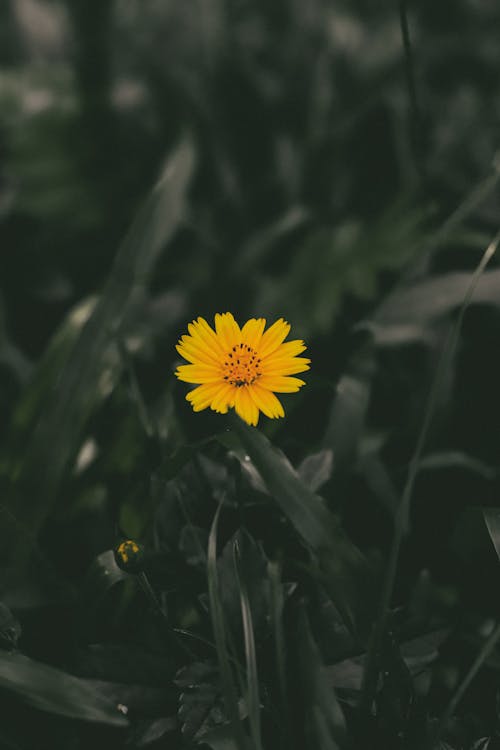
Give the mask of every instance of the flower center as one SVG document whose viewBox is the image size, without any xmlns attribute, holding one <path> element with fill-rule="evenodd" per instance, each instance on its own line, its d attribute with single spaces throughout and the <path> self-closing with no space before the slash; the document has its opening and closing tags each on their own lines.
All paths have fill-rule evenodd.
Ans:
<svg viewBox="0 0 500 750">
<path fill-rule="evenodd" d="M 239 387 L 252 384 L 255 380 L 261 376 L 261 360 L 255 350 L 246 344 L 242 343 L 233 346 L 232 350 L 225 357 L 223 368 L 223 379 L 233 386 Z"/>
</svg>

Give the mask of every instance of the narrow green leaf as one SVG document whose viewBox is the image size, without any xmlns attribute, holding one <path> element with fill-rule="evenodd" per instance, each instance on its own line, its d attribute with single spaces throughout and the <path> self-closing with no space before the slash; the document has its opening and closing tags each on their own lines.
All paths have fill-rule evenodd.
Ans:
<svg viewBox="0 0 500 750">
<path fill-rule="evenodd" d="M 207 745 L 214 750 L 238 750 L 238 744 L 236 743 L 232 734 L 232 727 L 229 725 L 225 725 L 212 730 L 203 737 L 203 743 Z"/>
<path fill-rule="evenodd" d="M 131 322 L 132 314 L 145 289 L 160 254 L 178 227 L 184 213 L 185 196 L 194 165 L 194 151 L 190 141 L 183 141 L 169 158 L 160 179 L 133 224 L 118 252 L 107 283 L 99 300 L 82 330 L 64 365 L 55 387 L 48 396 L 46 404 L 26 454 L 28 458 L 15 491 L 8 500 L 7 506 L 35 535 L 41 527 L 54 501 L 68 462 L 75 453 L 82 430 L 94 404 L 96 396 L 106 390 L 103 378 L 116 377 L 116 369 L 121 367 L 120 357 L 115 356 L 116 361 L 112 372 L 103 372 L 103 358 L 117 336 L 122 338 Z M 20 547 L 15 541 L 1 538 L 5 557 L 18 559 Z"/>
<path fill-rule="evenodd" d="M 457 687 L 452 696 L 442 715 L 436 730 L 436 741 L 440 738 L 469 687 L 486 661 L 489 656 L 497 646 L 500 640 L 500 624 L 497 623 L 486 640 L 483 644 L 469 668 Z"/>
<path fill-rule="evenodd" d="M 73 676 L 47 665 L 35 661 L 21 654 L 0 652 L 0 687 L 14 693 L 22 700 L 40 710 L 76 719 L 124 727 L 129 723 L 119 711 L 118 707 L 98 693 L 90 682 Z"/>
<path fill-rule="evenodd" d="M 483 517 L 489 534 L 497 555 L 500 560 L 500 509 L 496 508 L 482 508 Z"/>
<path fill-rule="evenodd" d="M 366 326 L 373 334 L 378 345 L 390 342 L 394 329 L 406 328 L 408 339 L 413 338 L 412 328 L 417 338 L 420 338 L 426 327 L 434 321 L 452 313 L 460 307 L 470 285 L 471 274 L 466 272 L 449 272 L 405 287 L 392 294 L 380 307 Z M 494 269 L 483 274 L 475 287 L 473 304 L 490 304 L 497 307 L 499 303 L 500 270 Z"/>
<path fill-rule="evenodd" d="M 500 230 L 492 240 L 484 252 L 478 265 L 472 274 L 468 276 L 469 282 L 462 298 L 457 317 L 450 327 L 428 396 L 416 445 L 409 465 L 407 477 L 395 518 L 393 539 L 381 591 L 378 613 L 373 631 L 364 674 L 362 692 L 359 707 L 362 712 L 370 713 L 376 691 L 383 643 L 390 615 L 390 608 L 396 577 L 400 551 L 403 539 L 408 531 L 410 510 L 413 491 L 441 388 L 458 344 L 464 317 L 488 264 L 496 252 L 500 239 Z"/>
<path fill-rule="evenodd" d="M 278 686 L 282 728 L 280 735 L 281 748 L 292 748 L 290 734 L 292 725 L 290 716 L 287 685 L 286 656 L 285 636 L 283 622 L 284 596 L 280 565 L 276 562 L 269 562 L 268 571 L 270 583 L 270 611 L 276 659 L 276 670 Z"/>
<path fill-rule="evenodd" d="M 235 688 L 226 639 L 226 631 L 220 596 L 217 566 L 217 527 L 222 505 L 219 505 L 214 518 L 209 536 L 207 558 L 207 574 L 210 611 L 221 677 L 222 688 L 226 710 L 230 720 L 234 739 L 239 750 L 247 750 L 247 738 L 244 732 L 240 721 L 238 709 L 238 695 Z"/>
<path fill-rule="evenodd" d="M 297 468 L 297 472 L 302 482 L 314 492 L 326 483 L 331 478 L 333 467 L 333 452 L 327 448 L 316 453 L 310 455 L 305 458 Z"/>
<path fill-rule="evenodd" d="M 327 722 L 322 712 L 318 706 L 313 706 L 312 711 L 312 719 L 311 723 L 313 728 L 315 746 L 320 750 L 339 750 L 339 746 L 331 735 L 329 731 Z"/>
<path fill-rule="evenodd" d="M 348 538 L 337 520 L 327 509 L 319 496 L 312 492 L 301 480 L 283 453 L 271 444 L 269 440 L 256 429 L 249 426 L 236 416 L 231 415 L 233 428 L 275 500 L 296 531 L 318 557 L 325 576 L 325 584 L 329 589 L 335 603 L 349 627 L 353 629 L 357 616 L 367 603 L 369 578 L 366 562 L 361 553 Z"/>
<path fill-rule="evenodd" d="M 345 719 L 334 690 L 329 683 L 328 679 L 319 649 L 313 637 L 304 605 L 302 603 L 296 616 L 296 637 L 295 641 L 298 664 L 300 671 L 299 676 L 303 698 L 304 716 L 307 733 L 312 734 L 310 747 L 317 747 L 323 750 L 334 750 L 346 743 L 346 730 Z"/>
<path fill-rule="evenodd" d="M 120 568 L 116 562 L 113 550 L 106 550 L 97 556 L 91 564 L 84 579 L 82 588 L 84 600 L 88 603 L 92 602 L 94 606 L 98 604 L 112 587 L 116 584 L 129 579 L 129 575 Z"/>
<path fill-rule="evenodd" d="M 247 705 L 250 727 L 255 750 L 261 750 L 260 694 L 258 678 L 254 632 L 250 602 L 245 580 L 240 571 L 240 550 L 236 539 L 233 545 L 233 555 L 234 565 L 239 586 L 245 649 L 247 676 Z"/>
<path fill-rule="evenodd" d="M 328 424 L 323 442 L 323 446 L 332 450 L 333 454 L 334 472 L 345 471 L 349 469 L 356 460 L 358 453 L 370 399 L 372 380 L 374 369 L 374 352 L 370 342 L 359 351 L 349 364 L 348 370 L 343 374 L 336 388 L 336 395 L 331 410 Z"/>
<path fill-rule="evenodd" d="M 493 467 L 465 453 L 458 451 L 443 451 L 434 453 L 428 454 L 421 459 L 419 467 L 419 471 L 426 470 L 437 470 L 458 468 L 467 470 L 477 474 L 487 480 L 493 480 L 497 475 L 497 470 Z"/>
</svg>

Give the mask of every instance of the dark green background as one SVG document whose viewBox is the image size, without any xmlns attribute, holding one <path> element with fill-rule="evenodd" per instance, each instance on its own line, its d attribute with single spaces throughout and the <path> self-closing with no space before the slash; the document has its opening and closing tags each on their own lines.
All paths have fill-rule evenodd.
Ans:
<svg viewBox="0 0 500 750">
<path fill-rule="evenodd" d="M 205 740 L 215 750 L 237 747 L 181 727 L 211 702 L 177 711 L 183 682 L 175 673 L 195 660 L 206 665 L 191 678 L 220 692 L 213 652 L 196 651 L 190 658 L 168 638 L 134 578 L 116 569 L 110 550 L 126 536 L 144 543 L 148 579 L 167 605 L 171 625 L 212 640 L 203 556 L 217 503 L 223 500 L 220 549 L 236 533 L 249 534 L 248 585 L 263 581 L 265 560 L 281 560 L 285 585 L 288 699 L 296 714 L 276 719 L 277 672 L 272 667 L 271 635 L 256 629 L 262 686 L 263 748 L 423 747 L 499 614 L 498 532 L 494 523 L 499 502 L 500 376 L 500 267 L 494 257 L 478 282 L 440 384 L 413 496 L 409 532 L 402 545 L 374 715 L 361 719 L 354 709 L 359 689 L 334 684 L 348 724 L 345 736 L 331 716 L 324 734 L 307 706 L 332 705 L 319 668 L 362 654 L 366 643 L 345 641 L 308 547 L 240 467 L 241 452 L 225 418 L 209 412 L 194 415 L 185 399 L 186 385 L 175 381 L 175 343 L 192 318 L 230 310 L 242 324 L 249 316 L 286 317 L 294 337 L 305 338 L 313 365 L 301 394 L 283 397 L 287 417 L 278 423 L 262 418 L 260 429 L 302 470 L 302 479 L 322 495 L 374 572 L 360 630 L 370 633 L 392 536 L 394 511 L 405 483 L 440 356 L 476 266 L 499 227 L 498 138 L 500 119 L 500 10 L 494 1 L 391 3 L 212 0 L 5 0 L 0 6 L 0 596 L 0 633 L 6 656 L 0 663 L 0 748 L 82 748 L 92 741 L 112 747 L 189 747 Z M 470 687 L 443 735 L 452 749 L 497 747 L 499 656 L 495 651 Z M 81 678 L 104 681 L 97 694 L 131 706 L 129 729 L 114 729 L 73 712 L 87 700 L 77 692 L 67 711 L 53 675 L 8 659 L 16 642 L 22 654 Z M 400 644 L 440 631 L 439 648 L 417 682 Z M 8 669 L 17 670 L 21 687 L 7 684 Z M 242 654 L 240 624 L 235 627 L 235 653 Z M 412 47 L 403 48 L 406 22 Z M 227 610 L 238 620 L 238 600 Z M 124 683 L 135 693 L 121 697 Z"/>
</svg>

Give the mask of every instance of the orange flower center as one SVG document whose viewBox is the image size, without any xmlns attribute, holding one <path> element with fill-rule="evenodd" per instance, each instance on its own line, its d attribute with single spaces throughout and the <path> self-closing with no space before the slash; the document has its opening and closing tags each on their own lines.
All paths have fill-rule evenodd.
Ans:
<svg viewBox="0 0 500 750">
<path fill-rule="evenodd" d="M 246 385 L 251 385 L 255 380 L 261 376 L 261 360 L 255 350 L 246 344 L 242 343 L 233 346 L 232 350 L 226 355 L 223 368 L 223 379 L 233 386 L 240 387 Z"/>
</svg>

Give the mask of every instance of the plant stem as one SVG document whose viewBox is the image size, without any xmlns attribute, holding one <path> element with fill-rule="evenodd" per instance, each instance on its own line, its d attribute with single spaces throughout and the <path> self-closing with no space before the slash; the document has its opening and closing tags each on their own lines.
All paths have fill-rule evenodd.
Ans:
<svg viewBox="0 0 500 750">
<path fill-rule="evenodd" d="M 407 14 L 407 5 L 406 0 L 398 0 L 400 24 L 402 38 L 404 51 L 406 77 L 410 103 L 411 127 L 411 138 L 416 169 L 421 179 L 425 179 L 425 169 L 423 149 L 422 126 L 422 119 L 418 102 L 415 78 L 413 53 L 410 39 L 410 35 Z"/>
<path fill-rule="evenodd" d="M 448 723 L 468 688 L 483 664 L 500 640 L 500 623 L 498 623 L 483 645 L 446 707 L 438 724 L 434 738 L 434 745 L 438 742 Z"/>
</svg>

